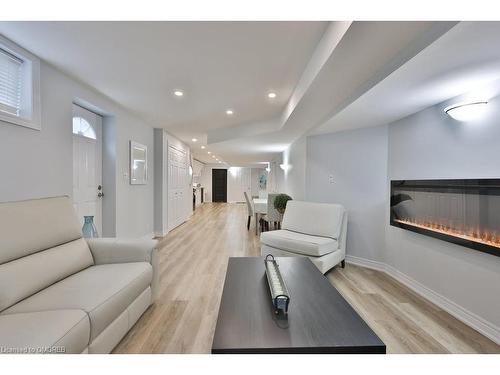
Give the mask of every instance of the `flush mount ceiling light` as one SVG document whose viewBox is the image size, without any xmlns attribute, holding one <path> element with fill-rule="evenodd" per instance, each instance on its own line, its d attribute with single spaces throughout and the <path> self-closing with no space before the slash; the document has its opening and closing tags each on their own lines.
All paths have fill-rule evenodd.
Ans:
<svg viewBox="0 0 500 375">
<path fill-rule="evenodd" d="M 201 149 L 205 149 L 205 145 L 204 147 L 202 144 Z"/>
<path fill-rule="evenodd" d="M 196 138 L 192 138 L 192 142 L 197 142 L 197 139 Z"/>
<path fill-rule="evenodd" d="M 178 97 L 182 97 L 184 94 L 184 92 L 180 90 L 175 90 L 174 93 L 174 95 Z"/>
<path fill-rule="evenodd" d="M 211 153 L 211 151 L 209 151 L 206 153 L 210 155 Z"/>
<path fill-rule="evenodd" d="M 276 99 L 277 94 L 275 92 L 272 92 L 268 93 L 268 98 L 274 99 L 275 97 Z"/>
<path fill-rule="evenodd" d="M 454 104 L 447 107 L 444 110 L 449 116 L 458 121 L 466 122 L 475 120 L 479 118 L 483 115 L 486 108 L 487 101 L 476 101 L 478 102 L 460 103 Z"/>
<path fill-rule="evenodd" d="M 233 110 L 229 109 L 227 110 L 226 111 L 226 115 L 233 115 L 234 111 L 233 113 Z"/>
</svg>

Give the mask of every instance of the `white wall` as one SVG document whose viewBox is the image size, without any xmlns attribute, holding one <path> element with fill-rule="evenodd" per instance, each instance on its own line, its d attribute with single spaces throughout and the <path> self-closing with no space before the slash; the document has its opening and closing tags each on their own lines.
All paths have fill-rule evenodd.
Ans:
<svg viewBox="0 0 500 375">
<path fill-rule="evenodd" d="M 389 179 L 490 178 L 500 178 L 500 128 L 497 123 L 500 116 L 500 101 L 497 97 L 488 104 L 489 113 L 482 121 L 475 123 L 461 123 L 448 118 L 442 110 L 447 103 L 435 106 L 392 124 L 389 127 Z M 495 256 L 390 226 L 387 217 L 385 221 L 387 229 L 387 262 L 403 273 L 482 319 L 494 325 L 500 336 L 500 264 L 500 257 Z"/>
<path fill-rule="evenodd" d="M 150 171 L 154 169 L 153 156 L 153 129 L 118 105 L 89 87 L 65 75 L 42 61 L 41 70 L 42 131 L 38 131 L 6 123 L 0 121 L 0 158 L 2 162 L 0 168 L 0 201 L 11 201 L 51 196 L 72 194 L 72 101 L 87 102 L 100 109 L 105 118 L 104 122 L 106 127 L 106 116 L 116 127 L 116 132 L 107 134 L 115 137 L 115 149 L 105 150 L 103 157 L 115 154 L 117 162 L 116 169 L 116 192 L 109 191 L 105 198 L 115 200 L 116 222 L 109 224 L 115 227 L 115 235 L 131 237 L 147 235 L 153 233 L 153 173 L 149 174 L 148 184 L 143 186 L 131 186 L 124 174 L 128 172 L 129 139 L 148 145 L 148 160 Z M 112 233 L 112 228 L 108 226 L 108 231 Z M 104 219 L 113 220 L 105 215 Z M 105 194 L 107 186 L 103 185 Z"/>
<path fill-rule="evenodd" d="M 307 138 L 304 136 L 295 141 L 283 154 L 283 159 L 282 163 L 289 166 L 287 170 L 279 172 L 284 176 L 279 181 L 283 183 L 278 185 L 278 190 L 289 195 L 294 199 L 299 200 L 303 200 L 305 197 L 306 183 L 306 160 Z"/>
<path fill-rule="evenodd" d="M 168 168 L 167 164 L 168 156 L 168 144 L 167 146 L 165 131 L 162 129 L 156 128 L 154 131 L 154 158 L 155 162 L 154 167 L 154 234 L 159 237 L 168 234 L 168 189 L 167 182 Z"/>
<path fill-rule="evenodd" d="M 308 137 L 307 142 L 307 168 L 305 182 L 305 199 L 309 201 L 333 203 L 341 203 L 347 210 L 349 215 L 346 254 L 378 261 L 382 261 L 385 248 L 385 217 L 387 197 L 387 126 L 372 128 Z M 333 175 L 333 184 L 328 178 Z"/>
</svg>

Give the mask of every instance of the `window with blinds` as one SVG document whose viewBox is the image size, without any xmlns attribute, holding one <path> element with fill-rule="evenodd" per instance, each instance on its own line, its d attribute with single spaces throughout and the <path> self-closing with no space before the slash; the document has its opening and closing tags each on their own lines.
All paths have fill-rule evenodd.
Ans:
<svg viewBox="0 0 500 375">
<path fill-rule="evenodd" d="M 41 108 L 40 85 L 40 60 L 34 55 L 4 37 L 0 33 L 0 127 L 14 125 L 22 126 L 37 130 L 41 130 Z"/>
<path fill-rule="evenodd" d="M 22 100 L 21 96 L 22 94 L 22 84 L 23 80 L 22 73 L 23 60 L 0 48 L 0 111 L 16 116 L 20 116 Z"/>
</svg>

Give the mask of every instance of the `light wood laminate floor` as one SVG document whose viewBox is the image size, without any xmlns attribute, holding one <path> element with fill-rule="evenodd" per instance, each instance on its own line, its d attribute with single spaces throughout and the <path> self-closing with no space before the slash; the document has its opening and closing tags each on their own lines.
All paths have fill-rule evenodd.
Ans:
<svg viewBox="0 0 500 375">
<path fill-rule="evenodd" d="M 159 300 L 150 307 L 115 349 L 114 353 L 210 353 L 228 259 L 231 256 L 260 256 L 259 241 L 255 234 L 253 219 L 249 232 L 246 228 L 246 206 L 242 204 L 206 203 L 197 209 L 190 220 L 174 230 L 161 240 L 159 253 L 161 278 Z M 337 267 L 326 274 L 330 281 L 386 344 L 388 353 L 500 353 L 500 347 L 493 342 L 417 295 L 401 284 L 383 273 L 347 264 L 345 270 Z"/>
</svg>

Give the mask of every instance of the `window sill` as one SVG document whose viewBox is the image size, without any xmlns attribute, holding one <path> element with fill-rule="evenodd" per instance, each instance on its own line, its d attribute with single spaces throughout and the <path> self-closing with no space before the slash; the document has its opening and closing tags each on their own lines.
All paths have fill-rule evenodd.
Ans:
<svg viewBox="0 0 500 375">
<path fill-rule="evenodd" d="M 32 129 L 37 130 L 41 130 L 41 126 L 40 121 L 35 121 L 32 119 L 25 118 L 19 117 L 12 115 L 7 114 L 9 113 L 0 112 L 0 121 L 3 122 L 15 125 L 23 126 Z"/>
</svg>

